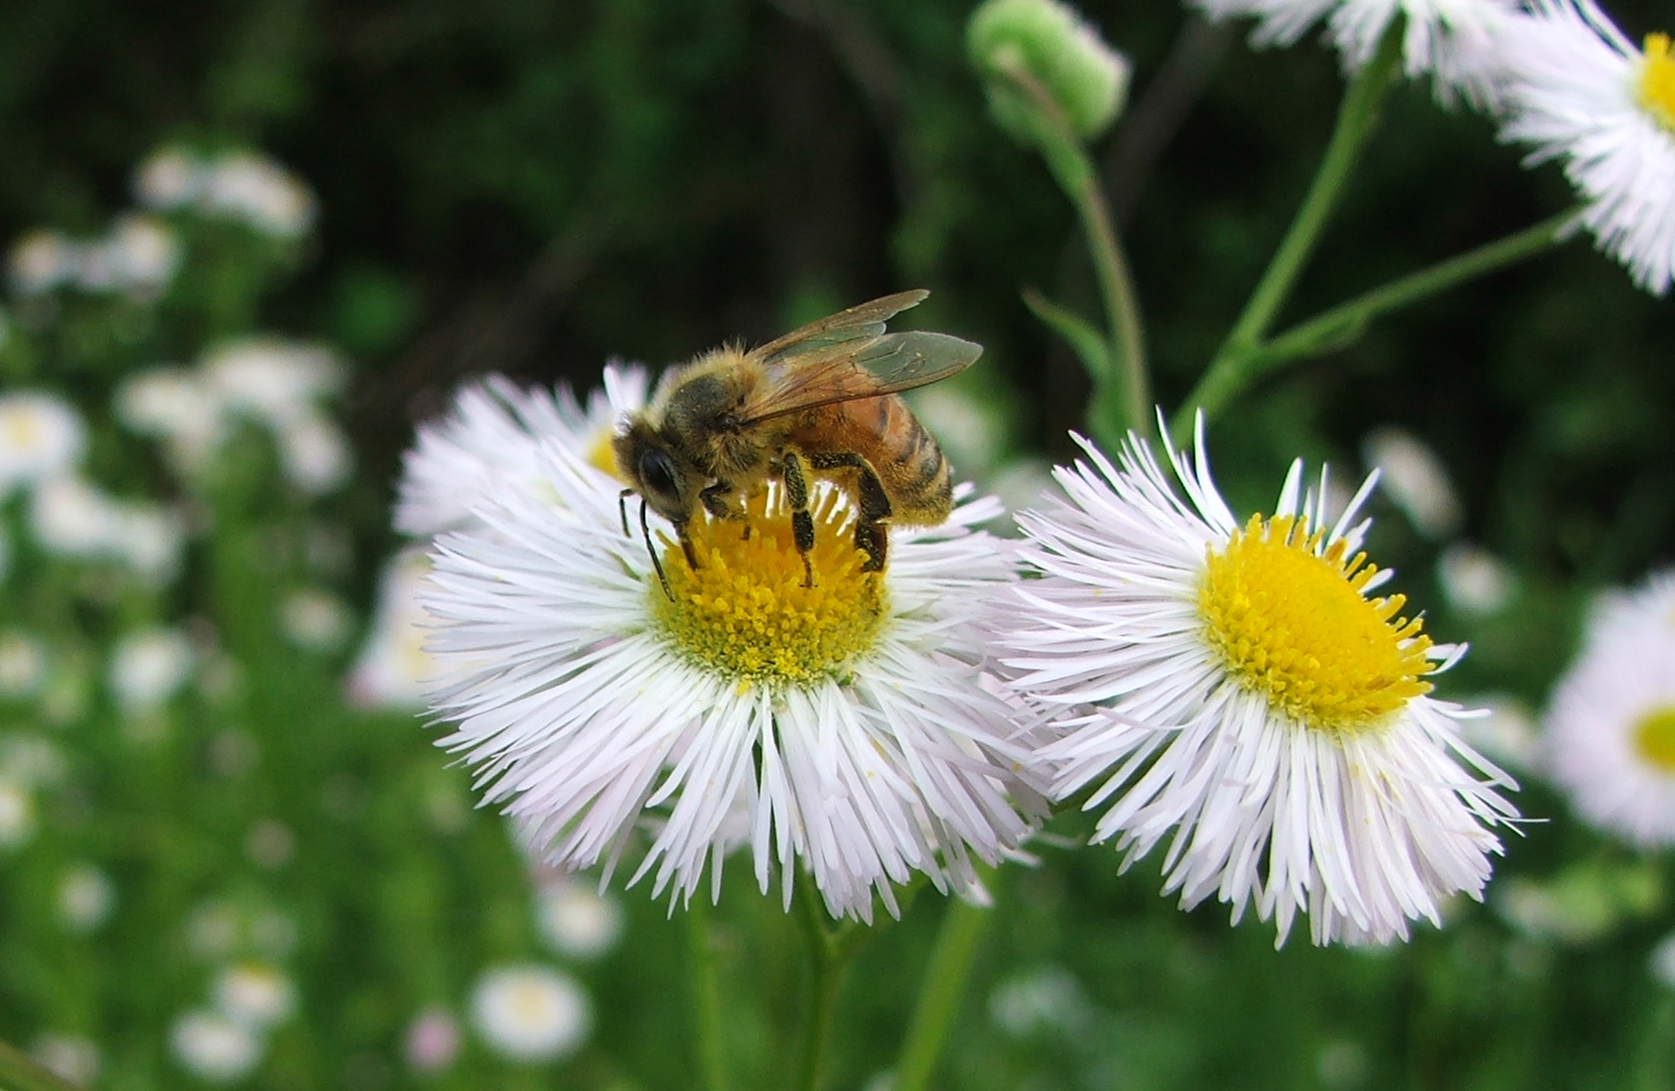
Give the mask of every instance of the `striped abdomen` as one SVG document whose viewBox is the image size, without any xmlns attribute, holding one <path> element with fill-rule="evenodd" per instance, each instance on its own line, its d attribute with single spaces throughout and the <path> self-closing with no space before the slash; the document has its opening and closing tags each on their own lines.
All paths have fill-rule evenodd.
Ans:
<svg viewBox="0 0 1675 1091">
<path fill-rule="evenodd" d="M 786 440 L 805 454 L 854 454 L 870 465 L 892 506 L 888 522 L 912 525 L 932 525 L 945 521 L 952 508 L 951 470 L 939 446 L 899 396 L 893 394 L 839 402 L 797 415 Z M 858 486 L 853 472 L 839 469 L 824 474 L 850 487 Z"/>
</svg>

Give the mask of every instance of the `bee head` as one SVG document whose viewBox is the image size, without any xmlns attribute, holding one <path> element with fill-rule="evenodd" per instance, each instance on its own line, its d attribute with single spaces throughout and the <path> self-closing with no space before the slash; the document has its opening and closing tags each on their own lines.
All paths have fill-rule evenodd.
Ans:
<svg viewBox="0 0 1675 1091">
<path fill-rule="evenodd" d="M 643 417 L 629 417 L 625 430 L 613 439 L 613 449 L 620 474 L 628 481 L 654 511 L 677 524 L 685 523 L 693 512 L 695 495 L 690 488 L 690 475 L 658 431 Z"/>
</svg>

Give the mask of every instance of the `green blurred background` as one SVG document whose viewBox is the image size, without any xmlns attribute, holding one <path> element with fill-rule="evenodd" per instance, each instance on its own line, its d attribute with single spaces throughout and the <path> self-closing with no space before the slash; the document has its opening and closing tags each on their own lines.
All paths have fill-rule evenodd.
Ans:
<svg viewBox="0 0 1675 1091">
<path fill-rule="evenodd" d="M 962 49 L 967 4 L 937 0 L 608 2 L 194 3 L 10 0 L 0 11 L 0 242 L 42 225 L 91 236 L 129 203 L 133 167 L 161 145 L 258 147 L 307 179 L 319 198 L 318 227 L 253 314 L 263 328 L 334 343 L 354 366 L 343 408 L 360 470 L 329 514 L 352 546 L 337 588 L 357 610 L 370 605 L 377 565 L 397 547 L 386 518 L 401 451 L 461 380 L 487 371 L 590 387 L 608 356 L 665 364 L 732 336 L 761 341 L 801 321 L 904 286 L 935 291 L 916 320 L 986 344 L 970 390 L 1005 414 L 1004 456 L 1068 457 L 1087 391 L 1077 363 L 1021 305 L 1025 285 L 1096 314 L 1092 277 L 1070 211 L 1037 159 L 992 127 Z M 349 657 L 276 650 L 251 587 L 270 579 L 261 531 L 294 516 L 263 509 L 245 537 L 192 554 L 203 572 L 158 611 L 209 610 L 228 644 L 262 665 L 238 707 L 265 749 L 255 788 L 195 788 L 210 731 L 140 762 L 118 744 L 85 743 L 89 781 L 73 808 L 132 816 L 195 801 L 157 830 L 193 832 L 191 844 L 87 842 L 130 894 L 97 941 L 48 944 L 23 865 L 0 867 L 0 1037 L 25 1046 L 45 1027 L 41 996 L 76 994 L 82 1032 L 105 1050 L 100 1087 L 179 1086 L 148 1004 L 189 1006 L 204 986 L 177 963 L 179 920 L 217 883 L 285 905 L 300 929 L 291 964 L 304 1000 L 251 1083 L 276 1088 L 427 1086 L 680 1087 L 691 1084 L 678 923 L 635 889 L 626 945 L 580 973 L 594 997 L 597 1029 L 584 1059 L 552 1071 L 505 1066 L 477 1049 L 446 1074 L 416 1074 L 400 1062 L 401 1030 L 422 1003 L 458 1006 L 478 967 L 534 950 L 526 876 L 492 816 L 430 821 L 438 797 L 465 814 L 467 774 L 445 767 L 412 717 L 349 712 L 326 700 Z M 1675 1002 L 1647 972 L 1647 952 L 1672 924 L 1664 858 L 1643 859 L 1580 828 L 1535 777 L 1520 802 L 1538 820 L 1514 840 L 1487 909 L 1462 906 L 1450 929 L 1387 952 L 1311 951 L 1302 936 L 1276 954 L 1267 926 L 1228 927 L 1220 907 L 1178 914 L 1148 863 L 1119 878 L 1113 852 L 1043 848 L 1044 866 L 1009 878 L 938 1085 L 951 1088 L 1675 1087 Z M 1504 558 L 1517 577 L 1512 605 L 1488 616 L 1448 608 L 1433 576 L 1440 547 L 1380 501 L 1373 555 L 1396 568 L 1439 639 L 1474 643 L 1443 694 L 1505 693 L 1537 710 L 1569 657 L 1588 597 L 1675 556 L 1675 315 L 1582 241 L 1379 323 L 1356 345 L 1267 380 L 1210 432 L 1220 478 L 1242 511 L 1268 503 L 1295 455 L 1360 473 L 1367 433 L 1394 424 L 1430 443 L 1454 477 L 1466 513 L 1458 534 Z M 1242 304 L 1313 172 L 1343 86 L 1333 54 L 1313 44 L 1252 53 L 1236 31 L 1206 29 L 1173 4 L 1089 3 L 1082 9 L 1135 64 L 1135 110 L 1097 150 L 1131 251 L 1165 407 L 1183 397 Z M 1480 115 L 1438 110 L 1425 87 L 1401 87 L 1287 316 L 1301 319 L 1353 293 L 1561 211 L 1572 198 L 1556 167 L 1527 172 Z M 740 1087 L 777 1079 L 797 994 L 793 928 L 739 880 L 718 917 Z M 848 992 L 831 1087 L 862 1087 L 887 1067 L 940 911 L 932 896 L 867 951 Z M 284 873 L 237 877 L 253 797 L 289 824 L 299 849 Z M 1496 902 L 1506 890 L 1544 896 L 1583 925 L 1545 930 Z M 1668 26 L 1669 8 L 1617 0 L 1610 11 L 1632 38 Z M 189 321 L 154 351 L 186 361 L 198 347 Z M 93 381 L 70 372 L 32 378 L 91 398 Z M 319 806 L 321 783 L 343 788 L 339 810 Z M 1087 832 L 1071 815 L 1054 832 Z"/>
</svg>

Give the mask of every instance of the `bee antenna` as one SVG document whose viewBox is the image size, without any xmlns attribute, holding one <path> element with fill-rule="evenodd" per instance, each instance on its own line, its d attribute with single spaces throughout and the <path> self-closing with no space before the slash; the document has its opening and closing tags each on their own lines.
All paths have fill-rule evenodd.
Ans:
<svg viewBox="0 0 1675 1091">
<path fill-rule="evenodd" d="M 619 511 L 623 531 L 625 536 L 630 536 L 631 532 L 626 511 L 626 497 L 635 493 L 635 489 L 625 488 L 619 494 Z M 642 516 L 644 509 L 644 502 L 642 498 Z"/>
<path fill-rule="evenodd" d="M 650 537 L 646 513 L 647 505 L 642 495 L 640 509 L 640 520 L 643 536 L 650 558 L 666 596 L 672 602 L 674 598 L 671 588 Z M 625 506 L 625 501 L 618 501 Z M 626 517 L 624 513 L 625 526 L 626 528 Z"/>
</svg>

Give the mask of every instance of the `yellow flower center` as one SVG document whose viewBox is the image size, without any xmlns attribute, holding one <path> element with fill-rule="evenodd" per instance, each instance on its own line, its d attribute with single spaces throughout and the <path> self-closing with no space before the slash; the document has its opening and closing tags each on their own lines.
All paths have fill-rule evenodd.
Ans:
<svg viewBox="0 0 1675 1091">
<path fill-rule="evenodd" d="M 1306 518 L 1278 515 L 1266 523 L 1254 515 L 1245 528 L 1234 533 L 1220 553 L 1211 548 L 1197 595 L 1204 640 L 1235 679 L 1276 711 L 1315 730 L 1349 733 L 1379 728 L 1411 699 L 1429 692 L 1432 686 L 1421 678 L 1433 668 L 1426 656 L 1431 641 L 1421 633 L 1421 620 L 1396 616 L 1406 601 L 1402 595 L 1368 600 L 1363 591 L 1379 569 L 1365 562 L 1365 553 L 1350 557 L 1342 540 L 1322 549 L 1324 531 L 1310 532 Z"/>
<path fill-rule="evenodd" d="M 683 654 L 707 668 L 737 681 L 741 691 L 757 684 L 776 688 L 847 676 L 849 666 L 873 648 L 882 629 L 887 607 L 880 574 L 860 571 L 867 557 L 854 544 L 852 518 L 835 493 L 826 493 L 814 502 L 815 545 L 809 555 L 816 583 L 807 588 L 803 560 L 795 546 L 789 515 L 782 501 L 752 500 L 747 521 L 722 521 L 699 516 L 688 525 L 699 567 L 689 567 L 678 544 L 666 543 L 661 559 L 673 598 L 653 579 L 647 589 L 656 626 Z"/>
<path fill-rule="evenodd" d="M 621 479 L 618 468 L 614 451 L 612 429 L 606 428 L 600 430 L 593 443 L 588 447 L 585 461 L 590 465 L 613 477 Z"/>
<path fill-rule="evenodd" d="M 1661 706 L 1651 710 L 1641 717 L 1635 725 L 1633 731 L 1634 744 L 1640 756 L 1660 772 L 1675 773 L 1675 706 Z"/>
<path fill-rule="evenodd" d="M 1675 57 L 1671 56 L 1669 35 L 1662 33 L 1648 34 L 1644 42 L 1644 55 L 1640 69 L 1637 92 L 1641 106 L 1662 124 L 1670 133 L 1675 134 Z"/>
</svg>

